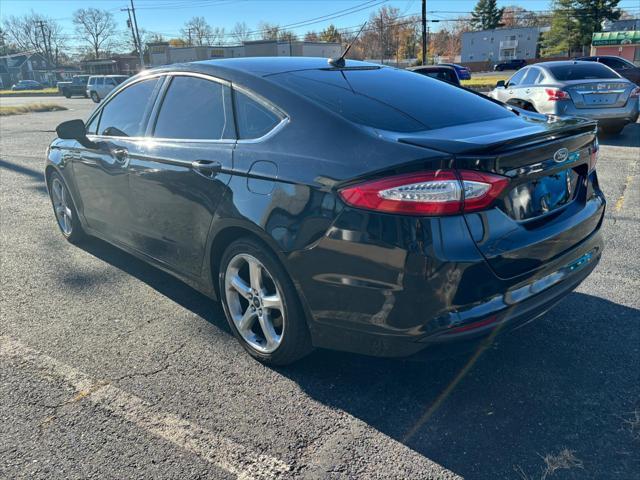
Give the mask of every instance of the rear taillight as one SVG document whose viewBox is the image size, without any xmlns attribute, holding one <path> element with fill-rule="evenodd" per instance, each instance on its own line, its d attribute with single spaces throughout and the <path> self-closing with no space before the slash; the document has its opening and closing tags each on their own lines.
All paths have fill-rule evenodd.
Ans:
<svg viewBox="0 0 640 480">
<path fill-rule="evenodd" d="M 545 89 L 545 91 L 548 97 L 548 100 L 551 101 L 566 100 L 570 98 L 569 94 L 565 91 L 557 89 Z"/>
<path fill-rule="evenodd" d="M 340 196 L 348 204 L 355 207 L 382 212 L 429 216 L 438 215 L 449 215 L 479 210 L 488 207 L 509 182 L 507 178 L 495 175 L 472 171 L 438 170 L 434 171 L 400 175 L 359 184 L 340 190 Z"/>
<path fill-rule="evenodd" d="M 640 97 L 640 87 L 636 87 L 631 93 L 630 96 L 633 97 L 637 98 Z"/>
<path fill-rule="evenodd" d="M 596 138 L 590 149 L 589 170 L 589 171 L 593 171 L 595 169 L 598 157 L 599 151 L 599 143 L 597 139 L 598 138 Z"/>
</svg>

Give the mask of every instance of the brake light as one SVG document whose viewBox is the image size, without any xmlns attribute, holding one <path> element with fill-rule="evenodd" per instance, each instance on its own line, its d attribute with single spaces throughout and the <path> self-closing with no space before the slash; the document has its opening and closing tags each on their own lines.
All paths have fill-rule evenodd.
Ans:
<svg viewBox="0 0 640 480">
<path fill-rule="evenodd" d="M 557 89 L 545 89 L 546 92 L 548 96 L 548 100 L 551 101 L 566 100 L 570 98 L 569 94 L 565 91 Z"/>
<path fill-rule="evenodd" d="M 640 87 L 636 87 L 631 93 L 630 96 L 633 97 L 637 98 L 640 97 Z"/>
<path fill-rule="evenodd" d="M 359 184 L 339 190 L 340 196 L 348 204 L 355 207 L 381 212 L 428 216 L 439 215 L 449 215 L 479 210 L 488 207 L 510 182 L 507 178 L 495 175 L 472 171 L 438 170 L 434 171 L 400 175 L 380 180 L 376 180 Z"/>
<path fill-rule="evenodd" d="M 590 149 L 589 170 L 589 171 L 593 171 L 595 168 L 597 161 L 599 153 L 599 143 L 597 139 L 598 138 L 596 138 Z"/>
</svg>

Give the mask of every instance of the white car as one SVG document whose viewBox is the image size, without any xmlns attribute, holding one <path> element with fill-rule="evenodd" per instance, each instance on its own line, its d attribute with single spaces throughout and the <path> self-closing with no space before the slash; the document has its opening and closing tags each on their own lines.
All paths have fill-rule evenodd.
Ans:
<svg viewBox="0 0 640 480">
<path fill-rule="evenodd" d="M 102 99 L 106 97 L 108 93 L 121 83 L 125 81 L 128 77 L 124 75 L 102 75 L 89 77 L 87 84 L 87 94 L 95 103 L 99 103 Z"/>
</svg>

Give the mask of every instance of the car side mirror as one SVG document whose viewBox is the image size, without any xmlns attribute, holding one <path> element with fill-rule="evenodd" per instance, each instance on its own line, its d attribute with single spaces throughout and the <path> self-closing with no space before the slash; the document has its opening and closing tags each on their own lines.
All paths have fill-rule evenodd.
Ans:
<svg viewBox="0 0 640 480">
<path fill-rule="evenodd" d="M 504 80 L 498 80 L 496 84 L 496 88 L 505 88 L 506 85 Z"/>
<path fill-rule="evenodd" d="M 86 148 L 93 149 L 97 149 L 98 145 L 87 138 L 85 123 L 80 119 L 76 119 L 61 123 L 56 128 L 57 136 L 62 139 L 72 139 L 77 141 Z"/>
</svg>

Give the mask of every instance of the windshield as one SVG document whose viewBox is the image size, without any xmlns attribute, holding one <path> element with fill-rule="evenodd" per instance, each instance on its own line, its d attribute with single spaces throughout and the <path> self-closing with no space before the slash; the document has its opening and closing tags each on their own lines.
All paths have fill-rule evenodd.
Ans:
<svg viewBox="0 0 640 480">
<path fill-rule="evenodd" d="M 592 79 L 604 79 L 619 78 L 619 75 L 605 66 L 601 64 L 593 62 L 587 63 L 580 63 L 565 65 L 560 65 L 548 67 L 554 78 L 559 81 L 581 80 Z"/>
<path fill-rule="evenodd" d="M 291 90 L 322 105 L 351 121 L 375 128 L 399 132 L 412 132 L 504 118 L 513 115 L 509 110 L 480 96 L 441 81 L 408 71 L 391 68 L 370 68 L 366 69 L 330 69 L 290 72 L 273 75 L 270 79 Z"/>
</svg>

